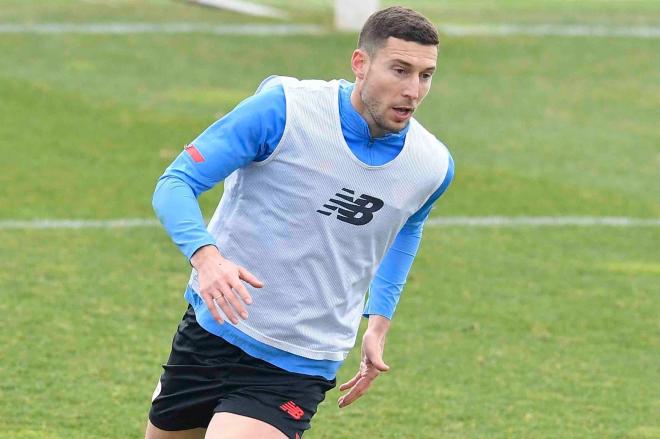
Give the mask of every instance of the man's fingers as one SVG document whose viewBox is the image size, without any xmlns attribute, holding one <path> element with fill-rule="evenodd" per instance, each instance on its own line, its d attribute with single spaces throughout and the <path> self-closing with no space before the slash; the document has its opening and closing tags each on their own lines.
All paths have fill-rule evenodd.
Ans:
<svg viewBox="0 0 660 439">
<path fill-rule="evenodd" d="M 219 294 L 213 298 L 214 303 L 221 308 L 224 313 L 230 321 L 234 324 L 238 324 L 238 318 L 234 314 L 233 310 L 229 303 L 227 299 L 227 295 L 230 294 L 233 296 L 233 294 L 229 288 L 223 288 Z"/>
<path fill-rule="evenodd" d="M 359 371 L 352 379 L 345 383 L 341 385 L 340 384 L 339 390 L 342 391 L 346 390 L 352 387 L 357 383 L 360 378 L 361 374 Z"/>
<path fill-rule="evenodd" d="M 380 373 L 379 370 L 371 365 L 365 367 L 363 363 L 359 372 L 350 380 L 340 386 L 339 390 L 342 391 L 350 389 L 350 391 L 338 399 L 338 404 L 341 409 L 342 408 L 350 404 L 367 392 L 373 381 L 377 378 Z"/>
<path fill-rule="evenodd" d="M 252 304 L 252 300 L 251 296 L 247 290 L 247 289 L 243 284 L 239 278 L 233 288 L 238 294 L 243 302 L 249 305 Z"/>
<path fill-rule="evenodd" d="M 263 287 L 263 282 L 262 282 L 255 276 L 253 274 L 243 267 L 239 267 L 239 277 L 243 280 L 247 282 L 254 287 L 259 288 Z"/>
<path fill-rule="evenodd" d="M 224 320 L 223 319 L 218 312 L 214 303 L 214 301 L 211 295 L 209 294 L 203 294 L 201 295 L 205 303 L 212 314 L 215 320 L 219 322 L 220 324 L 224 324 Z"/>
<path fill-rule="evenodd" d="M 247 312 L 241 300 L 240 301 L 233 289 L 232 291 L 231 284 L 222 289 L 224 297 L 231 305 L 232 308 L 245 320 L 248 316 Z M 237 280 L 238 285 L 240 286 L 240 280 Z M 236 322 L 232 319 L 235 325 L 237 321 Z"/>
<path fill-rule="evenodd" d="M 345 407 L 349 405 L 366 393 L 370 386 L 373 381 L 373 378 L 362 377 L 358 381 L 354 387 L 350 391 L 350 392 L 338 399 L 338 404 L 340 408 Z"/>
</svg>

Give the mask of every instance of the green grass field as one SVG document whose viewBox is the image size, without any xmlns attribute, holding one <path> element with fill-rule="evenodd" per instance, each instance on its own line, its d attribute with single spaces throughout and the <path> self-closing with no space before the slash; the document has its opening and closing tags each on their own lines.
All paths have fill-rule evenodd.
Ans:
<svg viewBox="0 0 660 439">
<path fill-rule="evenodd" d="M 384 357 L 392 368 L 363 399 L 342 411 L 336 407 L 337 389 L 329 393 L 305 438 L 660 438 L 660 227 L 428 227 L 394 321 Z M 0 34 L 0 220 L 152 218 L 151 195 L 157 178 L 186 143 L 248 95 L 270 74 L 325 78 L 350 77 L 349 58 L 356 35 L 269 37 L 187 35 L 60 35 Z M 623 38 L 519 37 L 443 37 L 437 76 L 418 118 L 450 147 L 456 163 L 456 179 L 431 216 L 615 216 L 652 219 L 660 217 L 660 132 L 656 126 L 660 97 L 660 39 Z M 0 311 L 4 328 L 0 335 L 0 439 L 141 438 L 152 392 L 168 354 L 172 335 L 186 306 L 182 297 L 190 267 L 161 228 L 128 229 L 34 230 L 0 228 Z M 402 2 L 426 12 L 438 23 L 585 23 L 659 26 L 660 6 L 657 1 L 416 1 Z M 0 0 L 0 23 L 135 21 L 273 22 L 169 1 L 38 1 Z M 329 24 L 332 1 L 264 0 L 291 12 L 294 22 Z M 222 191 L 220 187 L 201 196 L 203 211 L 210 216 Z M 339 374 L 338 382 L 353 376 L 359 360 L 356 348 Z"/>
</svg>

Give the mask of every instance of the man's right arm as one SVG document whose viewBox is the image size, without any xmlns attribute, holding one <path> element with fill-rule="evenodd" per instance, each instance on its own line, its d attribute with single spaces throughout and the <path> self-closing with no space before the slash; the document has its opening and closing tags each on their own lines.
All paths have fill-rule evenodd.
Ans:
<svg viewBox="0 0 660 439">
<path fill-rule="evenodd" d="M 157 216 L 172 239 L 189 261 L 198 249 L 206 245 L 215 245 L 215 240 L 207 231 L 197 199 L 201 193 L 212 188 L 237 169 L 247 165 L 253 161 L 260 161 L 268 157 L 278 144 L 283 132 L 286 119 L 286 108 L 284 92 L 281 86 L 275 86 L 246 99 L 228 114 L 213 124 L 192 142 L 190 147 L 184 150 L 165 171 L 158 181 L 153 197 L 152 204 Z"/>
<path fill-rule="evenodd" d="M 238 321 L 235 312 L 245 320 L 248 315 L 243 303 L 250 304 L 252 299 L 242 282 L 246 282 L 259 289 L 262 283 L 246 269 L 222 257 L 213 237 L 207 230 L 197 199 L 200 194 L 216 185 L 237 169 L 247 165 L 253 161 L 261 161 L 268 157 L 277 146 L 282 136 L 286 120 L 286 106 L 283 88 L 277 85 L 264 90 L 242 102 L 234 110 L 212 125 L 191 143 L 166 170 L 159 180 L 153 197 L 152 204 L 157 216 L 172 239 L 199 273 L 200 295 L 217 321 L 222 323 L 223 319 L 217 310 L 216 304 L 235 325 Z"/>
</svg>

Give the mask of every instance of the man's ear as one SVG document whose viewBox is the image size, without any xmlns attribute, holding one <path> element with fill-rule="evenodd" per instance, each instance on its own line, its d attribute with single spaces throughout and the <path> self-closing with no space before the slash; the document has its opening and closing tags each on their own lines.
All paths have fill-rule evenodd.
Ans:
<svg viewBox="0 0 660 439">
<path fill-rule="evenodd" d="M 365 50 L 360 49 L 356 49 L 352 54 L 351 63 L 351 68 L 357 79 L 363 80 L 368 69 L 369 61 L 368 55 Z"/>
</svg>

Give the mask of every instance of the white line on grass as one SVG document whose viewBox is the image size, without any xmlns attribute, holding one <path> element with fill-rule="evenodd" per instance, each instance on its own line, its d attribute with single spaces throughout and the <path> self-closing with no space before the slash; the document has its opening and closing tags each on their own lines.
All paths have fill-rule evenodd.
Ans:
<svg viewBox="0 0 660 439">
<path fill-rule="evenodd" d="M 622 37 L 645 38 L 660 38 L 660 26 L 639 26 L 571 25 L 541 24 L 480 24 L 468 25 L 446 24 L 438 26 L 439 32 L 453 36 L 514 36 L 518 35 L 529 36 L 554 36 L 577 37 Z"/>
<path fill-rule="evenodd" d="M 558 226 L 573 226 L 592 227 L 597 226 L 620 227 L 660 227 L 660 219 L 646 219 L 623 217 L 529 217 L 525 216 L 515 217 L 489 216 L 487 217 L 437 217 L 429 219 L 426 223 L 426 227 L 450 227 L 454 226 L 465 227 L 535 227 Z M 118 228 L 155 227 L 161 224 L 155 219 L 125 218 L 110 220 L 54 220 L 50 219 L 28 220 L 0 220 L 0 230 L 17 229 L 15 230 L 72 229 L 97 228 L 109 229 Z"/>
<path fill-rule="evenodd" d="M 487 217 L 438 217 L 427 220 L 426 225 L 431 227 L 452 226 L 485 227 L 555 226 L 586 226 L 637 227 L 656 227 L 660 226 L 660 219 L 644 219 L 624 217 L 533 217 L 524 216 L 514 217 L 491 216 Z"/>
<path fill-rule="evenodd" d="M 183 22 L 155 23 L 48 23 L 20 24 L 0 23 L 0 34 L 146 34 L 191 34 L 195 33 L 225 35 L 306 35 L 321 34 L 325 32 L 321 26 L 305 24 L 218 24 Z"/>
<path fill-rule="evenodd" d="M 145 33 L 168 34 L 183 34 L 202 33 L 222 35 L 301 35 L 324 34 L 332 31 L 319 25 L 307 24 L 223 24 L 180 22 L 151 23 L 143 22 L 116 22 L 114 23 L 0 23 L 0 34 L 132 34 Z M 536 36 L 594 37 L 660 38 L 660 26 L 647 26 L 635 25 L 627 26 L 532 24 L 444 24 L 437 27 L 441 33 L 451 36 L 513 36 L 517 35 Z"/>
<path fill-rule="evenodd" d="M 125 219 L 103 220 L 59 220 L 49 219 L 27 220 L 0 220 L 0 230 L 13 229 L 72 229 L 95 228 L 122 228 L 151 227 L 158 226 L 160 223 L 155 219 L 123 218 Z"/>
</svg>

